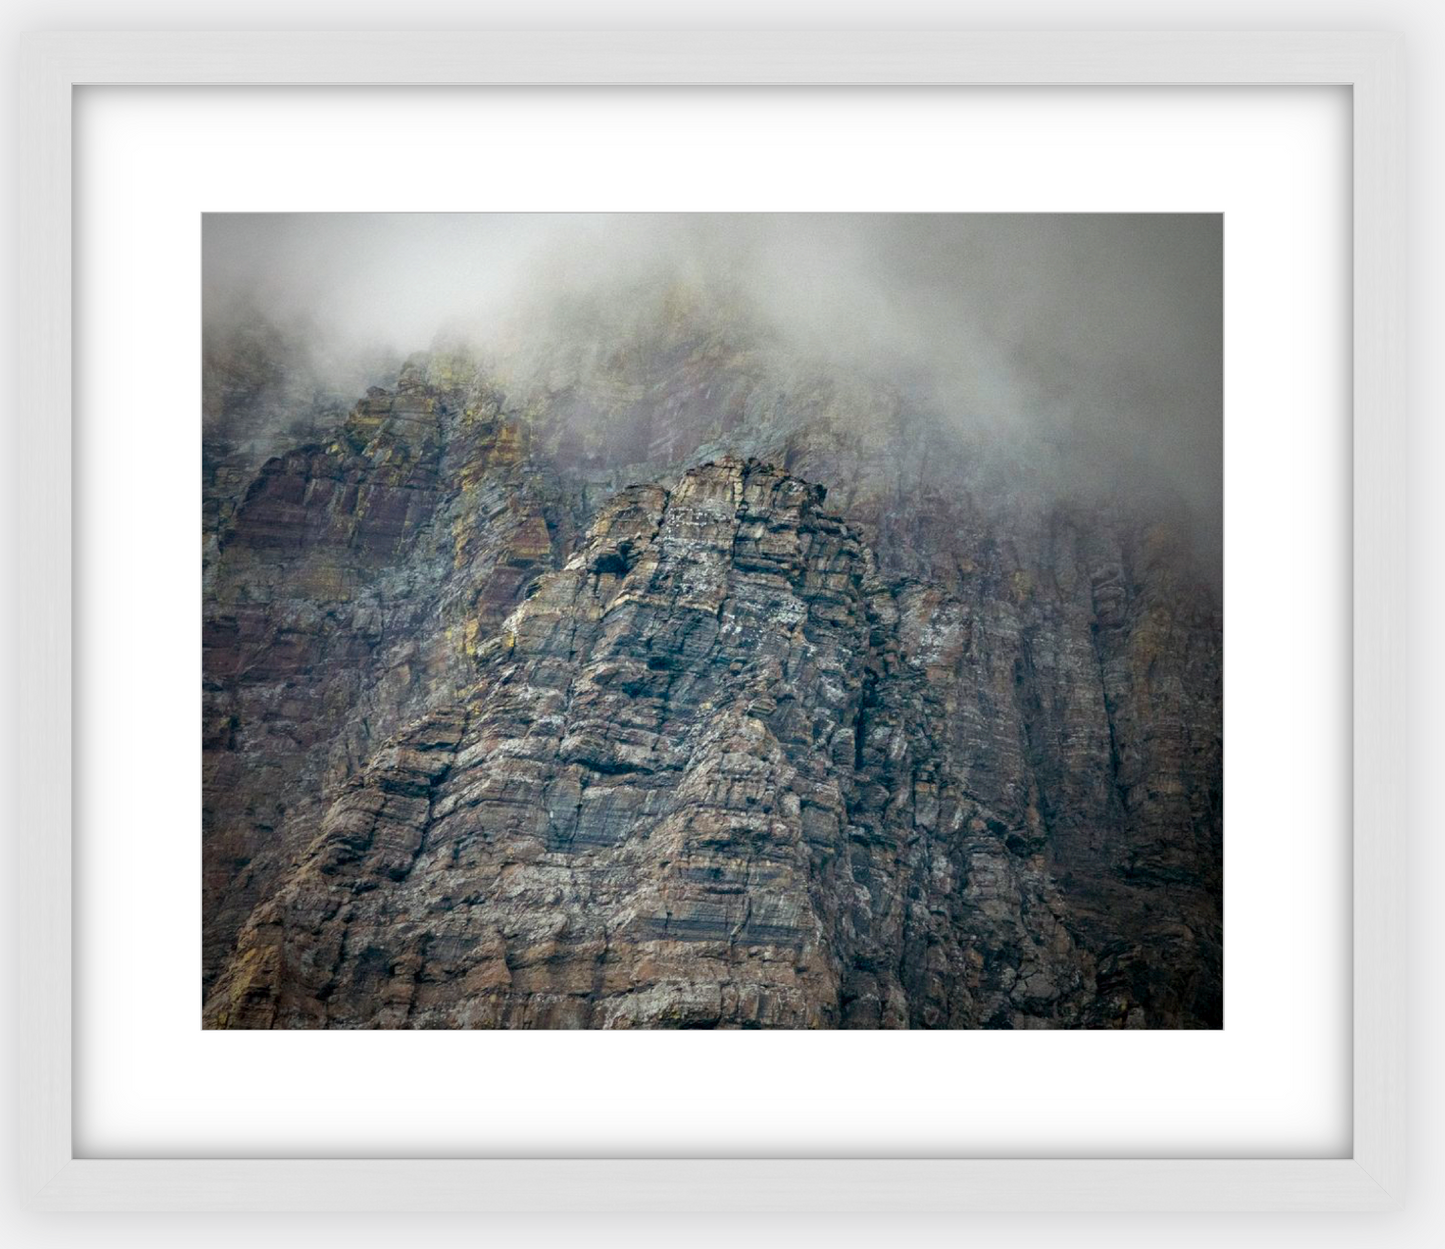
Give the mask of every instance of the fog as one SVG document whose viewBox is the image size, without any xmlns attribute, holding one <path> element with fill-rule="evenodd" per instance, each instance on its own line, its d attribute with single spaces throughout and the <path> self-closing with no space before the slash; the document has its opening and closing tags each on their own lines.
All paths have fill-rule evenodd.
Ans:
<svg viewBox="0 0 1445 1249">
<path fill-rule="evenodd" d="M 1093 471 L 1101 455 L 1143 467 L 1147 485 L 1178 492 L 1195 510 L 1207 543 L 1217 545 L 1222 479 L 1222 217 L 1215 215 L 887 215 L 209 214 L 204 222 L 204 308 L 208 331 L 251 315 L 301 327 L 330 353 L 420 350 L 444 332 L 486 346 L 556 329 L 553 311 L 581 298 L 626 303 L 650 285 L 680 280 L 740 302 L 788 349 L 886 377 L 905 378 L 961 428 L 986 435 L 1043 434 L 1058 446 L 1090 448 L 1077 470 Z"/>
</svg>

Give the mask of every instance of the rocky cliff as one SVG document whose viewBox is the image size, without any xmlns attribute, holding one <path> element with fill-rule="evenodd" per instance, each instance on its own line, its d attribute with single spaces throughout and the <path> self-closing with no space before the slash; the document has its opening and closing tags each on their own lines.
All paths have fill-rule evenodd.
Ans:
<svg viewBox="0 0 1445 1249">
<path fill-rule="evenodd" d="M 1020 443 L 1001 448 L 953 429 L 901 386 L 799 360 L 680 305 L 646 336 L 568 332 L 587 353 L 534 352 L 525 368 L 447 348 L 414 358 L 340 418 L 313 413 L 308 440 L 246 472 L 208 476 L 204 624 L 204 1023 L 211 1027 L 1217 1027 L 1222 1023 L 1222 620 L 1216 577 L 1196 550 L 1189 514 L 1164 498 L 1062 486 Z"/>
</svg>

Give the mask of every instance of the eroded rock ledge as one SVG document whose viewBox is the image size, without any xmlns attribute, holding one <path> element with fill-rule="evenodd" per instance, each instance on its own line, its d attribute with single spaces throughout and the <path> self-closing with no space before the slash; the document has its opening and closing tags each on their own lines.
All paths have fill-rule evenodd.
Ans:
<svg viewBox="0 0 1445 1249">
<path fill-rule="evenodd" d="M 289 837 L 306 846 L 251 909 L 205 1000 L 207 1027 L 869 1027 L 1218 1026 L 1217 938 L 1208 901 L 1217 846 L 1199 841 L 1209 816 L 1174 773 L 1192 746 L 1153 743 L 1162 716 L 1137 731 L 1108 704 L 1133 688 L 1138 639 L 1162 627 L 1146 596 L 1118 588 L 1123 572 L 1093 551 L 1096 576 L 1077 587 L 1095 618 L 1078 655 L 1039 657 L 1040 671 L 1080 670 L 1083 692 L 1064 698 L 1021 659 L 1010 670 L 1010 718 L 989 715 L 991 685 L 964 603 L 907 579 L 885 578 L 861 531 L 827 509 L 823 490 L 760 461 L 724 457 L 666 483 L 628 487 L 603 506 L 580 542 L 547 572 L 561 515 L 534 483 L 508 479 L 520 460 L 499 420 L 480 433 L 500 465 L 477 492 L 458 494 L 446 517 L 456 549 L 492 543 L 485 576 L 467 590 L 463 631 L 446 635 L 467 670 L 448 673 L 438 705 L 366 749 L 354 772 L 313 809 L 291 813 Z M 429 492 L 446 450 L 425 433 L 436 403 L 418 403 L 417 434 L 392 457 L 386 506 L 369 514 L 386 542 L 442 505 Z M 290 492 L 342 500 L 347 447 L 309 453 Z M 1104 811 L 1113 840 L 1101 841 L 1076 823 Z M 1044 808 L 1071 797 L 1075 823 Z M 493 604 L 527 595 L 500 623 Z M 1009 653 L 1046 644 L 1029 633 Z"/>
</svg>

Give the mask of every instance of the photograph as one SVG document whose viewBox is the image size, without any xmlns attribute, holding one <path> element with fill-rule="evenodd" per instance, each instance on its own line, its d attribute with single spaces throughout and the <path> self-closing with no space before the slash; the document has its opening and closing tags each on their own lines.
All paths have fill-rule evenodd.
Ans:
<svg viewBox="0 0 1445 1249">
<path fill-rule="evenodd" d="M 201 1026 L 227 1029 L 1224 1029 L 1223 533 L 1224 215 L 1219 213 L 477 213 L 205 213 L 201 230 Z"/>
</svg>

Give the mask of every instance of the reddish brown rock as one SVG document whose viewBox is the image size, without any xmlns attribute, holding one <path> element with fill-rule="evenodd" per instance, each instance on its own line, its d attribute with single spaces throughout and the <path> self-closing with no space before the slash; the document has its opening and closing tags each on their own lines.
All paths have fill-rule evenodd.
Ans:
<svg viewBox="0 0 1445 1249">
<path fill-rule="evenodd" d="M 213 514 L 226 517 L 206 573 L 205 1020 L 208 1027 L 1219 1027 L 1222 1009 L 1221 617 L 1214 579 L 1172 502 L 1067 489 L 909 405 L 905 396 L 862 378 L 804 372 L 757 339 L 728 337 L 682 310 L 644 351 L 598 351 L 507 378 L 456 353 L 410 361 L 391 390 L 372 390 L 330 437 L 275 457 Z"/>
</svg>

